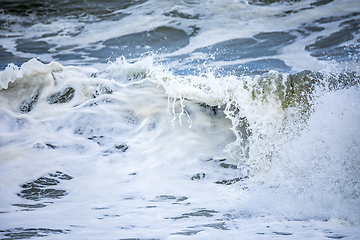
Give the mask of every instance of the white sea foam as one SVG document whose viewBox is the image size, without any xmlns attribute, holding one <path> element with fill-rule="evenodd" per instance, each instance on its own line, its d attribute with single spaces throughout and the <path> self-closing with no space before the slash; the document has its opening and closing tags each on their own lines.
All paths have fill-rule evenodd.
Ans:
<svg viewBox="0 0 360 240">
<path fill-rule="evenodd" d="M 9 237 L 49 235 L 48 239 L 144 239 L 265 239 L 282 238 L 295 239 L 360 238 L 360 185 L 360 135 L 359 82 L 357 14 L 358 2 L 351 0 L 320 1 L 306 0 L 257 5 L 248 1 L 156 1 L 149 0 L 100 16 L 86 14 L 72 18 L 52 17 L 46 23 L 33 14 L 28 17 L 4 15 L 0 16 L 6 23 L 0 30 L 2 53 L 10 59 L 37 57 L 19 66 L 10 63 L 0 76 L 0 237 Z M 185 39 L 181 44 L 166 42 L 172 31 Z M 145 53 L 138 51 L 156 50 L 160 45 L 159 53 Z M 115 60 L 105 64 L 101 55 Z M 30 17 L 37 23 L 26 25 Z M 125 55 L 131 59 L 113 57 Z M 336 36 L 344 36 L 338 43 Z M 77 67 L 86 64 L 93 67 Z"/>
<path fill-rule="evenodd" d="M 313 0 L 301 1 L 295 1 L 288 4 L 282 2 L 260 6 L 244 1 L 231 1 L 202 1 L 194 3 L 190 3 L 183 1 L 147 1 L 141 4 L 136 4 L 126 9 L 122 9 L 110 14 L 125 14 L 120 19 L 100 20 L 95 20 L 88 16 L 77 18 L 63 18 L 55 17 L 50 23 L 41 21 L 33 25 L 24 27 L 13 27 L 18 22 L 27 22 L 28 18 L 17 17 L 4 15 L 4 21 L 14 22 L 10 31 L 8 27 L 0 30 L 2 35 L 8 37 L 2 39 L 2 46 L 17 57 L 26 58 L 34 57 L 34 50 L 21 47 L 16 36 L 23 36 L 24 42 L 31 41 L 35 44 L 45 42 L 44 49 L 40 49 L 37 57 L 44 62 L 49 62 L 59 58 L 63 64 L 99 64 L 97 57 L 88 53 L 102 49 L 106 41 L 138 33 L 151 31 L 159 27 L 165 26 L 184 31 L 189 36 L 189 44 L 177 50 L 160 54 L 164 59 L 175 57 L 183 58 L 184 56 L 190 60 L 196 59 L 197 55 L 194 51 L 228 41 L 247 38 L 253 38 L 256 34 L 272 32 L 272 33 L 283 32 L 292 34 L 298 38 L 287 46 L 278 46 L 278 52 L 270 56 L 259 56 L 246 59 L 241 58 L 231 61 L 220 60 L 210 64 L 217 66 L 224 66 L 242 64 L 252 61 L 263 60 L 267 57 L 283 61 L 295 71 L 309 70 L 320 71 L 321 65 L 303 48 L 318 39 L 328 36 L 337 31 L 344 26 L 338 21 L 331 21 L 323 23 L 315 22 L 323 19 L 350 16 L 358 7 L 357 2 L 352 0 L 338 0 L 315 8 L 311 4 Z M 132 47 L 115 45 L 105 58 L 119 57 Z M 319 27 L 323 30 L 310 31 L 311 34 L 304 34 L 306 27 Z M 341 44 L 342 46 L 354 44 L 359 37 L 355 37 Z M 171 17 L 174 12 L 183 17 Z M 149 46 L 149 50 L 157 51 L 160 49 L 153 49 Z M 210 56 L 205 55 L 205 59 Z M 101 63 L 105 63 L 102 58 Z M 357 35 L 356 31 L 352 34 Z"/>
<path fill-rule="evenodd" d="M 238 229 L 246 237 L 255 238 L 287 235 L 293 239 L 312 238 L 319 236 L 348 236 L 355 239 L 360 233 L 348 224 L 358 225 L 360 213 L 359 205 L 359 91 L 357 87 L 327 91 L 315 90 L 309 78 L 309 85 L 301 86 L 302 82 L 291 82 L 300 85 L 292 93 L 289 75 L 273 71 L 261 76 L 247 77 L 215 77 L 211 72 L 198 76 L 177 76 L 153 62 L 151 58 L 145 58 L 132 64 L 121 58 L 102 71 L 75 67 L 64 67 L 57 63 L 43 64 L 33 59 L 19 68 L 11 66 L 1 74 L 7 86 L 0 91 L 1 127 L 1 177 L 7 181 L 1 181 L 1 188 L 5 197 L 1 198 L 1 222 L 7 229 L 44 227 L 70 230 L 69 237 L 78 237 L 112 239 L 116 236 L 177 239 L 188 234 L 197 238 L 213 236 L 217 239 L 238 236 Z M 33 204 L 34 200 L 21 198 L 17 194 L 22 191 L 21 184 L 60 170 L 72 176 L 72 180 L 62 181 L 56 187 L 67 191 L 68 195 L 57 199 L 34 201 L 47 205 L 32 211 L 21 211 L 19 204 Z M 55 216 L 57 221 L 47 221 Z M 199 231 L 195 236 L 190 234 Z"/>
</svg>

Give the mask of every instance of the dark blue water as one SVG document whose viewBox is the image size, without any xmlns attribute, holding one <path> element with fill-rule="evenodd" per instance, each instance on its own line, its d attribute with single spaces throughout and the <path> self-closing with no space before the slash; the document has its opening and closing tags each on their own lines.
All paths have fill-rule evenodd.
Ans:
<svg viewBox="0 0 360 240">
<path fill-rule="evenodd" d="M 136 59 L 145 54 L 156 54 L 160 61 L 175 62 L 175 69 L 181 73 L 197 72 L 205 62 L 219 67 L 222 74 L 244 74 L 276 70 L 289 73 L 292 69 L 309 70 L 302 66 L 293 65 L 283 57 L 296 54 L 288 52 L 286 47 L 294 47 L 299 53 L 299 58 L 307 54 L 316 61 L 333 61 L 338 62 L 357 61 L 359 45 L 359 30 L 360 18 L 359 7 L 355 0 L 343 2 L 330 0 L 306 1 L 230 1 L 222 4 L 207 2 L 190 1 L 161 3 L 148 1 L 30 1 L 1 1 L 0 38 L 0 66 L 3 70 L 10 62 L 19 65 L 32 58 L 38 58 L 44 62 L 57 61 L 64 64 L 73 63 L 89 65 L 113 61 L 118 57 L 124 56 L 128 59 Z M 202 40 L 201 35 L 206 35 L 212 24 L 214 32 L 208 44 Z M 216 33 L 229 35 L 228 40 L 221 40 L 222 36 L 217 36 Z M 203 41 L 199 44 L 189 46 L 190 42 Z M 280 20 L 282 25 L 280 30 L 277 25 Z M 233 26 L 238 21 L 239 29 Z M 268 21 L 274 21 L 266 27 Z M 251 25 L 245 28 L 241 34 L 241 28 Z M 231 17 L 239 17 L 235 21 Z M 142 26 L 137 26 L 137 20 Z"/>
</svg>

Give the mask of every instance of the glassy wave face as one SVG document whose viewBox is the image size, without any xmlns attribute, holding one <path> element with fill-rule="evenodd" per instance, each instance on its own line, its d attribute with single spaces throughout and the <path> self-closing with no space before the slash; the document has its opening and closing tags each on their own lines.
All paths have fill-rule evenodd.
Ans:
<svg viewBox="0 0 360 240">
<path fill-rule="evenodd" d="M 360 5 L 356 0 L 258 0 L 106 1 L 2 1 L 0 5 L 0 188 L 0 237 L 7 239 L 208 239 L 360 239 L 360 67 L 359 63 Z"/>
</svg>

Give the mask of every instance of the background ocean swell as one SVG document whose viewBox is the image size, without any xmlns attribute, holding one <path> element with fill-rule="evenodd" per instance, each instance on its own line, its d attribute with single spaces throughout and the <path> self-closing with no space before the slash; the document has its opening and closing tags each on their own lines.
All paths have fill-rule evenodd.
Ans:
<svg viewBox="0 0 360 240">
<path fill-rule="evenodd" d="M 359 19 L 357 2 L 345 1 L 174 1 L 58 2 L 35 3 L 2 1 L 2 20 L 1 35 L 3 68 L 12 61 L 22 67 L 10 64 L 0 75 L 1 137 L 0 141 L 1 171 L 1 221 L 3 238 L 24 238 L 46 236 L 50 238 L 139 238 L 236 238 L 269 238 L 286 236 L 293 238 L 358 238 L 359 211 L 359 72 L 358 59 Z"/>
<path fill-rule="evenodd" d="M 156 52 L 160 61 L 174 62 L 174 68 L 178 71 L 182 70 L 186 72 L 196 71 L 205 61 L 213 67 L 221 66 L 223 71 L 241 74 L 251 72 L 265 72 L 269 70 L 291 71 L 312 70 L 320 71 L 319 60 L 347 61 L 358 56 L 358 32 L 359 18 L 357 2 L 352 0 L 331 1 L 236 1 L 227 1 L 107 1 L 103 2 L 91 1 L 49 1 L 45 2 L 9 1 L 2 1 L 1 28 L 2 43 L 1 56 L 1 64 L 3 69 L 10 61 L 19 64 L 35 56 L 46 62 L 54 60 L 64 64 L 94 64 L 103 63 L 121 56 L 135 60 L 143 53 L 152 51 Z"/>
</svg>

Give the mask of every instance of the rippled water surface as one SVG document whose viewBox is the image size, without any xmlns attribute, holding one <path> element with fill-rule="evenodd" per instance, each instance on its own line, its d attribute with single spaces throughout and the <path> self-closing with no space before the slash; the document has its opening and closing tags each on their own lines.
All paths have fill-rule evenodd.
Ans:
<svg viewBox="0 0 360 240">
<path fill-rule="evenodd" d="M 360 111 L 359 76 L 360 4 L 355 0 L 246 0 L 98 1 L 0 1 L 0 235 L 2 239 L 335 239 L 360 239 L 360 158 Z"/>
</svg>

